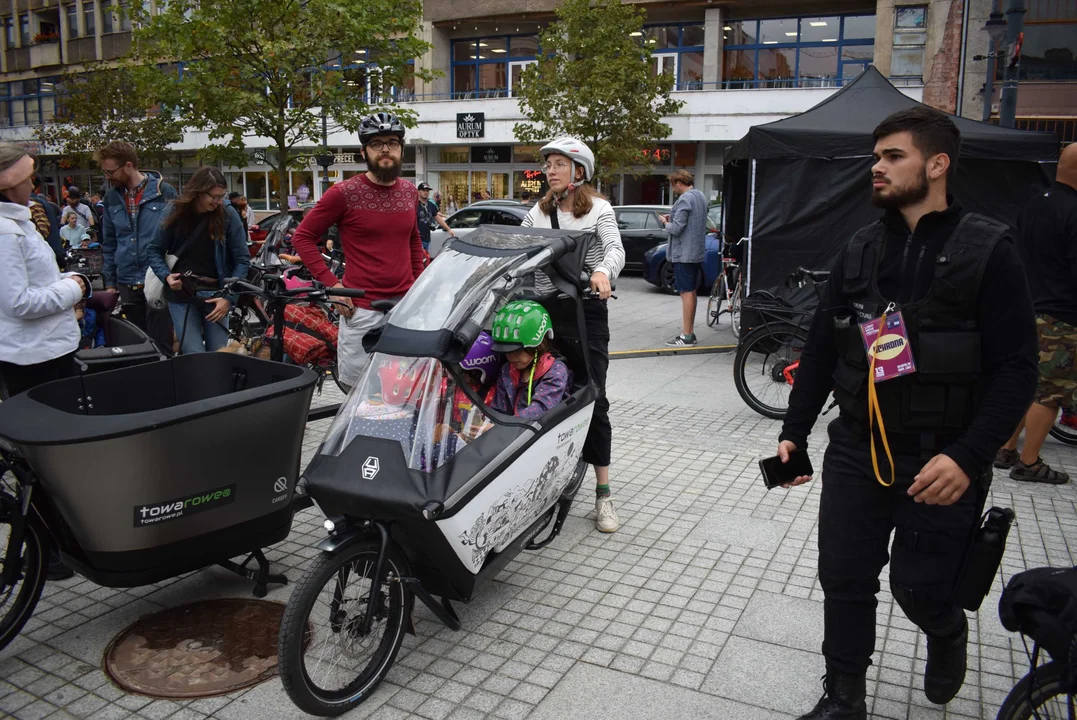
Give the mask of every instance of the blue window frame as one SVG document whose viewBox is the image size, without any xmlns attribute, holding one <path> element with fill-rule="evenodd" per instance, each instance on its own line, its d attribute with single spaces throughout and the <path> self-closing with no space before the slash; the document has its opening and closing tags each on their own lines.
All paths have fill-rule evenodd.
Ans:
<svg viewBox="0 0 1077 720">
<path fill-rule="evenodd" d="M 451 75 L 451 97 L 455 99 L 478 97 L 510 97 L 515 78 L 526 65 L 538 61 L 538 35 L 526 35 L 504 35 L 452 40 Z"/>
<path fill-rule="evenodd" d="M 874 46 L 875 15 L 846 15 L 839 16 L 805 17 L 729 21 L 723 26 L 724 54 L 722 87 L 736 89 L 757 88 L 830 87 L 842 85 L 861 73 L 872 62 Z"/>
<path fill-rule="evenodd" d="M 38 125 L 52 119 L 55 114 L 55 84 L 59 80 L 55 77 L 0 83 L 0 126 L 13 126 Z"/>
<path fill-rule="evenodd" d="M 635 34 L 652 52 L 652 73 L 666 72 L 675 75 L 675 89 L 690 90 L 702 89 L 703 77 L 704 27 L 703 23 L 684 23 L 682 24 L 658 24 L 645 26 L 641 34 Z"/>
</svg>

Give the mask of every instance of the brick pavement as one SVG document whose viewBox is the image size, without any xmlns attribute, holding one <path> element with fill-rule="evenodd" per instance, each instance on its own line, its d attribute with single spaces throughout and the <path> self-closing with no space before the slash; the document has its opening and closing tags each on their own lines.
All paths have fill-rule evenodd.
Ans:
<svg viewBox="0 0 1077 720">
<path fill-rule="evenodd" d="M 615 442 L 612 483 L 623 527 L 609 537 L 594 531 L 588 492 L 583 490 L 560 538 L 542 552 L 519 555 L 470 605 L 457 606 L 465 628 L 454 634 L 417 607 L 417 636 L 409 636 L 387 681 L 350 718 L 542 718 L 589 717 L 788 718 L 811 707 L 820 694 L 822 597 L 815 571 L 818 482 L 792 492 L 766 492 L 757 477 L 756 459 L 772 452 L 778 424 L 747 411 L 731 386 L 731 355 L 619 360 L 610 368 Z M 167 607 L 212 596 L 249 596 L 250 583 L 216 568 L 152 586 L 123 590 L 102 588 L 79 578 L 51 584 L 22 636 L 0 655 L 0 716 L 235 720 L 300 717 L 276 680 L 221 698 L 174 702 L 124 694 L 99 669 L 107 642 L 137 617 Z M 1027 665 L 1021 641 L 1001 628 L 996 613 L 999 585 L 971 621 L 970 671 L 963 691 L 945 710 L 931 705 L 920 691 L 925 641 L 892 601 L 884 578 L 880 597 L 877 650 L 869 677 L 869 709 L 876 718 L 988 718 Z M 1003 564 L 1005 576 L 1040 564 L 1073 565 L 1077 560 L 1077 491 L 1074 486 L 1051 487 L 1019 485 L 998 473 L 990 501 L 1014 507 L 1019 516 Z M 324 533 L 316 512 L 301 512 L 289 539 L 267 552 L 272 563 L 295 581 Z M 1049 441 L 1044 453 L 1048 461 L 1077 476 L 1077 451 Z M 309 425 L 304 447 L 308 458 L 328 426 L 326 421 Z M 291 586 L 271 590 L 269 598 L 286 602 Z M 818 468 L 823 446 L 811 447 Z M 684 390 L 694 382 L 700 389 L 693 397 Z"/>
</svg>

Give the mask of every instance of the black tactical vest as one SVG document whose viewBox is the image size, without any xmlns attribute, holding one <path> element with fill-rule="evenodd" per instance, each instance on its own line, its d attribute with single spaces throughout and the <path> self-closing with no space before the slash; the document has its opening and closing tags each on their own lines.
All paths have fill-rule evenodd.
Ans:
<svg viewBox="0 0 1077 720">
<path fill-rule="evenodd" d="M 981 332 L 976 319 L 980 287 L 991 252 L 1009 228 L 984 216 L 966 214 L 934 260 L 933 282 L 923 298 L 896 308 L 902 312 L 917 372 L 877 384 L 876 389 L 887 434 L 919 434 L 928 445 L 935 436 L 954 436 L 966 431 L 982 401 L 981 354 Z M 879 317 L 889 304 L 879 293 L 877 279 L 886 229 L 881 221 L 859 230 L 845 250 L 845 269 L 842 290 L 847 306 L 833 317 L 839 359 L 835 371 L 835 396 L 842 414 L 866 426 L 868 417 L 868 358 L 858 323 Z"/>
</svg>

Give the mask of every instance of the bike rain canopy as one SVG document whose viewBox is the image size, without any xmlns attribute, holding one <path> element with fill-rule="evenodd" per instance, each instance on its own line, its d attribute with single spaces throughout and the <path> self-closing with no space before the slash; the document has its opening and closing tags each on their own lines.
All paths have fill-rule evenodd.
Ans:
<svg viewBox="0 0 1077 720">
<path fill-rule="evenodd" d="M 826 269 L 837 252 L 859 228 L 877 220 L 883 212 L 871 205 L 871 175 L 874 128 L 892 113 L 921 105 L 888 82 L 875 68 L 870 67 L 853 82 L 805 112 L 781 120 L 752 127 L 746 135 L 726 151 L 723 187 L 723 231 L 733 239 L 749 237 L 746 277 L 749 291 L 776 286 L 799 266 L 820 270 Z M 980 213 L 1014 227 L 1023 204 L 1050 185 L 1061 144 L 1054 133 L 1022 131 L 951 116 L 961 134 L 961 149 L 950 191 L 967 211 Z"/>
<path fill-rule="evenodd" d="M 364 339 L 373 352 L 364 371 L 331 426 L 317 455 L 305 472 L 307 489 L 314 501 L 361 516 L 412 517 L 431 504 L 448 509 L 497 473 L 497 469 L 524 450 L 542 431 L 594 401 L 593 388 L 582 371 L 579 391 L 538 421 L 528 422 L 482 409 L 497 378 L 489 377 L 484 385 L 458 365 L 482 330 L 489 328 L 494 313 L 508 301 L 524 297 L 550 302 L 562 290 L 579 304 L 578 280 L 593 233 L 484 226 L 464 240 L 458 240 L 439 254 L 389 316 L 379 335 Z"/>
<path fill-rule="evenodd" d="M 561 292 L 576 298 L 586 250 L 594 239 L 593 231 L 569 231 L 496 226 L 483 226 L 465 238 L 452 241 L 420 276 L 381 328 L 367 335 L 363 342 L 368 351 L 415 357 L 434 357 L 455 363 L 464 357 L 484 325 L 497 309 L 509 299 L 528 297 L 541 300 Z"/>
</svg>

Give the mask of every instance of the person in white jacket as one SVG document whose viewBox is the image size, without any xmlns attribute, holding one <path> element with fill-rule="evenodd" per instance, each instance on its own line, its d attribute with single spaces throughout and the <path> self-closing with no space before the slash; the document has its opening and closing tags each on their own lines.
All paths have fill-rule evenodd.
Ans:
<svg viewBox="0 0 1077 720">
<path fill-rule="evenodd" d="M 0 143 L 0 398 L 5 399 L 42 383 L 76 374 L 74 355 L 78 347 L 80 332 L 73 307 L 89 294 L 89 281 L 82 275 L 59 272 L 55 254 L 39 233 L 28 208 L 36 159 L 22 147 L 11 143 Z"/>
</svg>

